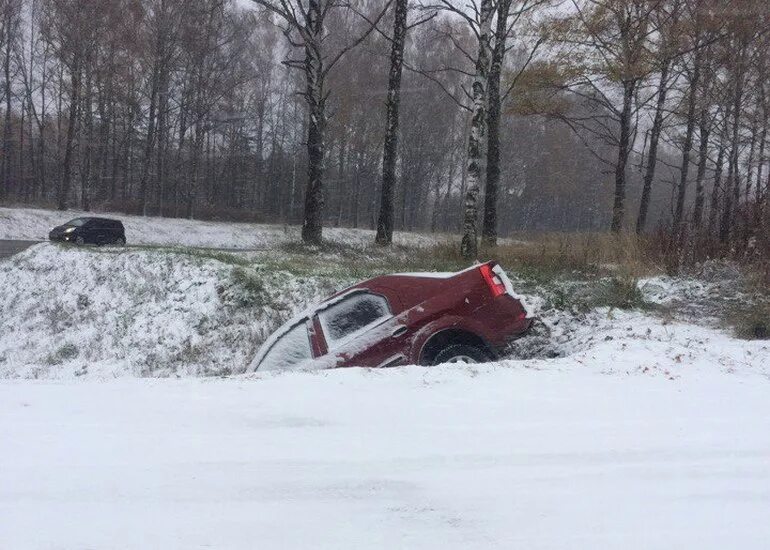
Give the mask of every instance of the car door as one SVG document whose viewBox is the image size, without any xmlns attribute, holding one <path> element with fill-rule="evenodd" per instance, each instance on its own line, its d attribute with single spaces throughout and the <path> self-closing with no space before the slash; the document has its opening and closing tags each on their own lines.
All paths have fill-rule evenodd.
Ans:
<svg viewBox="0 0 770 550">
<path fill-rule="evenodd" d="M 347 295 L 318 311 L 316 318 L 321 331 L 328 355 L 334 359 L 335 366 L 385 367 L 401 364 L 405 361 L 407 344 L 407 328 L 402 322 L 401 316 L 393 316 L 391 304 L 385 296 L 370 291 L 356 291 Z"/>
<path fill-rule="evenodd" d="M 106 243 L 108 238 L 107 234 L 109 230 L 107 224 L 104 220 L 95 220 L 94 227 L 94 242 L 98 245 L 102 245 Z"/>
<path fill-rule="evenodd" d="M 82 227 L 83 235 L 83 239 L 85 243 L 92 244 L 100 244 L 99 239 L 100 224 L 98 220 L 92 219 L 86 222 Z"/>
</svg>

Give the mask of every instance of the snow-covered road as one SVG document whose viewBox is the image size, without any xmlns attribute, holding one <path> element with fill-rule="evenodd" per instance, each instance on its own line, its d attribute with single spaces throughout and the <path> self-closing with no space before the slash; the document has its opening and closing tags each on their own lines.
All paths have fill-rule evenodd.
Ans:
<svg viewBox="0 0 770 550">
<path fill-rule="evenodd" d="M 610 549 L 765 549 L 770 539 L 770 383 L 765 376 L 696 371 L 671 381 L 665 376 L 607 374 L 576 368 L 551 371 L 486 365 L 474 367 L 409 368 L 377 371 L 355 369 L 254 378 L 64 382 L 0 381 L 0 548 L 112 549 L 273 548 Z"/>
</svg>

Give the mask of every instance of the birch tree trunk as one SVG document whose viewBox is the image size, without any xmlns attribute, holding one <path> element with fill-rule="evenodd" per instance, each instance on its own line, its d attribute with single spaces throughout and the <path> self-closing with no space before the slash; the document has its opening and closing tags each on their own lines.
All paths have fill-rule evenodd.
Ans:
<svg viewBox="0 0 770 550">
<path fill-rule="evenodd" d="M 308 178 L 305 195 L 305 209 L 302 230 L 302 238 L 305 243 L 320 244 L 322 237 L 322 214 L 324 202 L 323 189 L 324 163 L 325 104 L 322 66 L 320 57 L 315 49 L 308 46 L 306 50 L 306 99 L 309 109 L 307 149 L 308 153 Z"/>
<path fill-rule="evenodd" d="M 508 32 L 508 17 L 512 0 L 499 0 L 497 8 L 497 21 L 494 40 L 495 39 L 489 73 L 488 112 L 487 119 L 487 161 L 484 210 L 482 229 L 482 237 L 485 244 L 489 246 L 497 246 L 497 209 L 498 191 L 500 176 L 500 125 L 501 107 L 500 86 L 502 67 L 506 50 L 506 40 Z"/>
<path fill-rule="evenodd" d="M 390 68 L 386 108 L 386 130 L 383 149 L 383 167 L 381 200 L 375 242 L 381 245 L 388 245 L 392 243 L 394 219 L 394 191 L 396 179 L 395 171 L 398 147 L 398 137 L 400 94 L 404 48 L 407 26 L 408 0 L 396 0 L 394 22 L 394 29 L 390 59 Z"/>
<path fill-rule="evenodd" d="M 473 107 L 471 125 L 468 143 L 468 157 L 467 164 L 468 178 L 465 196 L 463 224 L 463 234 L 460 250 L 462 256 L 466 259 L 472 259 L 476 257 L 478 252 L 478 237 L 477 233 L 478 213 L 478 202 L 482 178 L 485 170 L 486 158 L 484 147 L 484 140 L 486 133 L 487 99 L 489 69 L 490 61 L 490 41 L 491 25 L 494 13 L 494 4 L 492 0 L 481 0 L 480 9 L 478 54 L 476 60 L 474 81 L 472 87 Z"/>
</svg>

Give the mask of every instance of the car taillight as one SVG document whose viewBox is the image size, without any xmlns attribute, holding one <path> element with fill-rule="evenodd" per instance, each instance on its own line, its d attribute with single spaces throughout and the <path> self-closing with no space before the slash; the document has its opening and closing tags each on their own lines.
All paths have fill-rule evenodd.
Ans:
<svg viewBox="0 0 770 550">
<path fill-rule="evenodd" d="M 493 270 L 492 266 L 489 264 L 483 264 L 479 269 L 482 276 L 489 287 L 493 297 L 497 297 L 506 293 L 506 289 L 505 285 L 501 279 Z"/>
</svg>

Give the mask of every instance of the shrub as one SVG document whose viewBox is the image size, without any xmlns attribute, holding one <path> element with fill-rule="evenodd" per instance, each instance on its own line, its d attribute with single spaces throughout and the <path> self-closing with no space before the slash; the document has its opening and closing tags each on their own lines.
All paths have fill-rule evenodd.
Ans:
<svg viewBox="0 0 770 550">
<path fill-rule="evenodd" d="M 761 303 L 735 312 L 729 319 L 729 323 L 733 325 L 736 336 L 743 339 L 752 340 L 765 340 L 770 339 L 770 303 Z"/>
<path fill-rule="evenodd" d="M 50 365 L 58 365 L 70 360 L 75 359 L 79 354 L 79 349 L 73 343 L 66 343 L 57 350 L 46 357 L 45 362 Z"/>
</svg>

